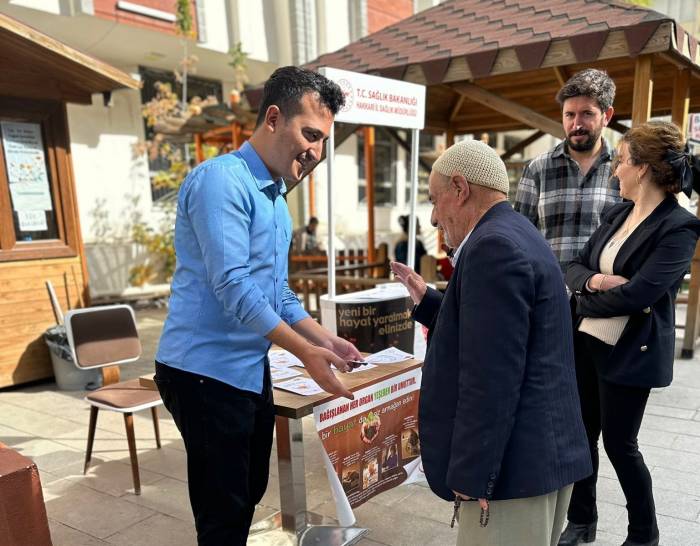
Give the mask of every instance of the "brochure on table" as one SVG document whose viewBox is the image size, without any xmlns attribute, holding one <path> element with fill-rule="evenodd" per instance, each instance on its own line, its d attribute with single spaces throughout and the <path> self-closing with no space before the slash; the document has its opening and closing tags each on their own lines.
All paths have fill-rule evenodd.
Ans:
<svg viewBox="0 0 700 546">
<path fill-rule="evenodd" d="M 302 373 L 295 368 L 305 366 L 300 360 L 286 350 L 276 349 L 268 352 L 271 377 L 275 388 L 285 390 L 299 395 L 310 396 L 324 392 L 316 382 L 311 377 L 302 377 Z M 343 372 L 332 368 L 336 374 L 348 373 L 353 374 L 362 373 L 381 365 L 399 363 L 413 358 L 413 355 L 400 350 L 394 347 L 389 348 L 367 356 L 362 364 L 347 372 Z"/>
<path fill-rule="evenodd" d="M 354 400 L 339 398 L 314 408 L 314 419 L 323 447 L 325 465 L 336 506 L 339 523 L 343 526 L 352 526 L 356 522 L 352 510 L 374 496 L 399 485 L 425 479 L 421 466 L 418 419 L 418 404 L 421 379 L 421 369 L 414 369 L 354 392 Z"/>
</svg>

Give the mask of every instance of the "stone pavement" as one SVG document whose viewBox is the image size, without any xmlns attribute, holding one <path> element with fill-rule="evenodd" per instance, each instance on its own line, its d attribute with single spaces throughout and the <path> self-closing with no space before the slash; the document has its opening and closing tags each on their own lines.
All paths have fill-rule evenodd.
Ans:
<svg viewBox="0 0 700 546">
<path fill-rule="evenodd" d="M 156 448 L 149 414 L 134 416 L 142 484 L 142 496 L 133 496 L 128 452 L 122 417 L 114 412 L 100 412 L 91 469 L 85 477 L 82 473 L 89 412 L 80 392 L 58 391 L 52 382 L 36 386 L 0 392 L 0 440 L 34 460 L 39 466 L 54 546 L 128 545 L 133 546 L 180 546 L 196 544 L 187 494 L 185 452 L 177 430 L 165 409 L 161 413 L 162 450 Z M 700 358 L 690 361 L 676 361 L 676 379 L 671 387 L 652 392 L 640 437 L 641 448 L 653 476 L 662 546 L 700 546 Z M 448 527 L 452 507 L 431 494 L 426 485 L 408 485 L 381 494 L 356 510 L 358 525 L 371 529 L 367 538 L 358 543 L 365 546 L 390 545 L 444 546 L 455 543 L 456 531 Z M 602 459 L 599 486 L 599 531 L 596 546 L 620 546 L 626 533 L 626 515 L 623 496 L 609 461 Z M 310 418 L 304 420 L 308 506 L 312 511 L 334 517 L 334 509 L 320 455 L 320 445 Z M 152 370 L 153 356 L 165 311 L 148 309 L 137 313 L 144 349 L 143 359 L 122 367 L 122 378 L 136 377 Z M 276 459 L 273 453 L 269 488 L 256 512 L 256 521 L 275 512 L 279 505 Z"/>
</svg>

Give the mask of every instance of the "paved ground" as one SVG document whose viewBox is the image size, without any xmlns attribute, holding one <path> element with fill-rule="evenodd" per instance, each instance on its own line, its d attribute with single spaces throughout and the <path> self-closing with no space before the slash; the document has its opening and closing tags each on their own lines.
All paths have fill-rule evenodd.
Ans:
<svg viewBox="0 0 700 546">
<path fill-rule="evenodd" d="M 58 391 L 53 383 L 0 393 L 0 440 L 34 460 L 39 466 L 54 546 L 91 546 L 109 544 L 136 546 L 175 546 L 196 544 L 188 501 L 184 449 L 175 426 L 167 414 L 161 418 L 162 449 L 156 450 L 150 419 L 145 415 L 135 418 L 143 494 L 134 497 L 122 417 L 112 412 L 100 412 L 91 471 L 85 476 L 81 475 L 89 414 L 81 393 Z M 652 393 L 640 438 L 643 453 L 652 471 L 663 546 L 700 546 L 700 359 L 676 362 L 676 379 L 671 387 Z M 359 525 L 372 529 L 361 545 L 454 545 L 456 532 L 449 528 L 450 505 L 436 498 L 425 485 L 410 485 L 397 488 L 376 497 L 355 511 Z M 608 460 L 602 461 L 599 484 L 600 518 L 597 545 L 620 546 L 626 531 L 625 501 Z M 304 420 L 308 503 L 310 509 L 330 517 L 335 514 L 320 456 L 320 446 L 311 419 Z M 123 378 L 135 377 L 152 370 L 152 360 L 164 313 L 158 309 L 138 312 L 139 326 L 145 352 L 140 362 L 122 367 Z M 272 514 L 279 506 L 276 462 L 273 455 L 269 489 L 256 512 L 256 520 Z"/>
</svg>

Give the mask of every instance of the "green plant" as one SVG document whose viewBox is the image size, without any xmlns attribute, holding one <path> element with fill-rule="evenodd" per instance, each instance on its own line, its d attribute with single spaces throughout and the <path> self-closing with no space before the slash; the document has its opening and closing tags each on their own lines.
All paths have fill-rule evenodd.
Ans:
<svg viewBox="0 0 700 546">
<path fill-rule="evenodd" d="M 229 51 L 230 60 L 228 64 L 233 69 L 234 75 L 234 89 L 239 92 L 243 90 L 245 85 L 249 81 L 247 75 L 247 64 L 248 54 L 242 50 L 242 46 L 240 42 L 237 42 Z"/>
<path fill-rule="evenodd" d="M 138 222 L 133 225 L 132 232 L 132 238 L 134 242 L 142 245 L 147 250 L 161 261 L 159 269 L 163 274 L 166 281 L 170 282 L 175 269 L 176 261 L 174 242 L 174 228 L 175 210 L 174 206 L 168 206 L 164 211 L 164 217 L 157 229 L 149 226 L 143 222 Z M 147 263 L 138 266 L 132 267 L 130 271 L 130 282 L 138 286 L 134 281 L 144 283 L 153 279 L 156 275 L 156 271 L 152 264 Z"/>
<path fill-rule="evenodd" d="M 187 37 L 193 37 L 194 33 L 191 0 L 176 0 L 176 26 L 180 35 Z"/>
<path fill-rule="evenodd" d="M 160 82 L 155 83 L 156 96 L 142 107 L 142 114 L 148 126 L 155 130 L 152 140 L 135 144 L 133 151 L 135 156 L 142 156 L 145 152 L 152 160 L 159 157 L 166 160 L 168 168 L 154 173 L 152 180 L 153 187 L 178 190 L 190 170 L 189 158 L 192 152 L 190 143 L 183 148 L 171 145 L 163 131 L 181 128 L 191 116 L 199 115 L 204 107 L 219 103 L 215 96 L 203 98 L 197 97 L 187 100 L 187 73 L 194 73 L 198 59 L 195 55 L 187 55 L 188 40 L 195 36 L 191 0 L 176 0 L 176 26 L 179 34 L 183 39 L 183 57 L 178 70 L 174 71 L 176 78 L 184 86 L 181 99 L 169 84 Z M 132 267 L 130 271 L 130 281 L 132 285 L 140 286 L 154 279 L 161 272 L 169 283 L 174 271 L 176 262 L 174 246 L 174 228 L 176 208 L 174 203 L 167 203 L 162 207 L 163 219 L 156 228 L 139 218 L 133 220 L 131 232 L 133 242 L 142 245 L 157 261 L 156 265 L 150 262 Z M 239 43 L 230 50 L 231 60 L 228 64 L 234 69 L 235 88 L 241 91 L 247 81 L 246 70 L 247 55 Z M 204 145 L 203 149 L 205 160 L 219 155 L 219 149 L 215 146 Z"/>
</svg>

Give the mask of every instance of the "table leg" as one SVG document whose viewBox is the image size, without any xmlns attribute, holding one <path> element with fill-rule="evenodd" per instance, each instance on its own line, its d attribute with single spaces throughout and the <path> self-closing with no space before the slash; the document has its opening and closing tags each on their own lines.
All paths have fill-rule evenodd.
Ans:
<svg viewBox="0 0 700 546">
<path fill-rule="evenodd" d="M 276 430 L 280 499 L 283 529 L 298 535 L 305 530 L 307 524 L 306 517 L 306 496 L 303 437 L 302 423 L 301 419 L 292 419 L 276 416 Z"/>
<path fill-rule="evenodd" d="M 247 546 L 348 546 L 357 542 L 367 533 L 367 529 L 352 527 L 346 528 L 333 525 L 333 521 L 317 514 L 307 512 L 302 420 L 276 416 L 276 429 L 278 465 L 281 512 L 253 525 Z"/>
</svg>

